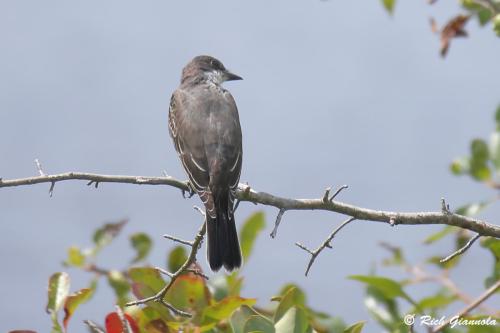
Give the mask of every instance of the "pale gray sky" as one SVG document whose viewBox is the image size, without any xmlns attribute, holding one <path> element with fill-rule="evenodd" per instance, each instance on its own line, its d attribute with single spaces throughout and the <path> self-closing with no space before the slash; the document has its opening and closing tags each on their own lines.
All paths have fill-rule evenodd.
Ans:
<svg viewBox="0 0 500 333">
<path fill-rule="evenodd" d="M 244 136 L 244 162 L 242 178 L 257 189 L 291 197 L 319 197 L 326 186 L 350 185 L 340 199 L 371 208 L 411 211 L 438 210 L 440 197 L 445 196 L 453 207 L 494 194 L 468 179 L 450 176 L 447 164 L 455 157 L 467 153 L 470 138 L 488 135 L 493 128 L 492 115 L 499 101 L 498 90 L 500 44 L 489 28 L 479 29 L 476 21 L 469 24 L 471 38 L 454 41 L 446 61 L 438 56 L 439 39 L 430 32 L 428 18 L 433 14 L 441 24 L 460 9 L 454 1 L 440 1 L 431 8 L 425 1 L 398 1 L 394 17 L 389 17 L 378 1 L 316 1 L 264 0 L 241 2 L 228 1 L 51 1 L 5 0 L 0 2 L 0 176 L 6 179 L 36 175 L 33 158 L 39 158 L 47 172 L 82 171 L 113 174 L 160 175 L 163 170 L 179 178 L 184 176 L 167 133 L 168 102 L 184 64 L 197 54 L 212 54 L 245 80 L 226 84 L 238 103 Z M 178 191 L 170 188 L 103 184 L 96 190 L 74 181 L 56 185 L 53 199 L 47 196 L 48 185 L 0 189 L 0 264 L 2 268 L 0 332 L 20 327 L 47 331 L 51 323 L 44 310 L 48 276 L 60 269 L 69 245 L 89 246 L 92 231 L 104 222 L 128 216 L 130 220 L 124 235 L 143 230 L 154 236 L 155 246 L 150 262 L 161 265 L 171 244 L 160 237 L 164 232 L 191 238 L 201 221 L 191 208 L 199 199 L 183 200 Z M 410 259 L 417 261 L 432 253 L 446 254 L 451 249 L 451 241 L 432 247 L 422 245 L 420 240 L 440 227 L 395 227 L 367 222 L 353 223 L 336 238 L 333 251 L 326 251 L 316 262 L 308 279 L 303 276 L 308 256 L 293 245 L 297 240 L 314 247 L 344 218 L 322 212 L 290 212 L 285 215 L 277 239 L 268 238 L 277 211 L 265 208 L 269 225 L 245 270 L 245 294 L 266 305 L 284 282 L 295 282 L 308 291 L 312 307 L 344 317 L 348 323 L 365 319 L 374 327 L 363 305 L 363 287 L 345 276 L 365 273 L 386 254 L 376 245 L 382 240 L 404 247 Z M 458 285 L 474 295 L 480 293 L 492 263 L 489 255 L 476 245 L 465 256 L 462 268 L 455 273 Z M 103 280 L 97 298 L 80 308 L 70 324 L 70 332 L 84 332 L 83 318 L 102 322 L 106 313 L 113 310 L 113 296 Z M 119 268 L 133 255 L 124 236 L 102 254 L 101 264 Z M 74 290 L 85 287 L 89 276 L 70 269 Z M 259 207 L 243 203 L 236 216 L 240 222 Z M 482 215 L 494 223 L 500 209 L 494 208 Z M 433 288 L 417 289 L 418 295 L 431 294 Z M 382 270 L 381 274 L 399 277 L 395 270 Z"/>
</svg>

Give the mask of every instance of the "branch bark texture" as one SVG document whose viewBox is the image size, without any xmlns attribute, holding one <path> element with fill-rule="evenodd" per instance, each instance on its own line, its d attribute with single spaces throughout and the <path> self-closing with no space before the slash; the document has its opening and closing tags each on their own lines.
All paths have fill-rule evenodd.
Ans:
<svg viewBox="0 0 500 333">
<path fill-rule="evenodd" d="M 318 210 L 329 211 L 353 217 L 357 220 L 384 222 L 393 225 L 416 225 L 437 224 L 454 226 L 473 231 L 482 236 L 491 236 L 500 239 L 500 226 L 477 219 L 452 213 L 446 209 L 434 212 L 400 212 L 376 210 L 360 207 L 334 200 L 325 200 L 323 196 L 318 198 L 302 199 L 288 198 L 254 190 L 248 185 L 240 183 L 236 195 L 238 201 L 246 201 L 274 207 L 282 211 L 295 210 Z M 120 183 L 142 185 L 166 185 L 179 189 L 184 192 L 190 192 L 188 182 L 176 179 L 170 176 L 160 177 L 138 176 L 110 175 L 76 172 L 68 172 L 54 175 L 44 174 L 33 177 L 17 179 L 0 179 L 0 188 L 32 185 L 43 183 L 49 183 L 53 192 L 55 183 L 62 181 L 75 180 L 85 180 L 89 185 L 103 183 Z"/>
</svg>

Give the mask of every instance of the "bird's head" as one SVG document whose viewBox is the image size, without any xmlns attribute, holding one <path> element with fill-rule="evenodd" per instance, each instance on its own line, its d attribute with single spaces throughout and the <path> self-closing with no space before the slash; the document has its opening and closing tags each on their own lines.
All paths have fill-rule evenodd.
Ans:
<svg viewBox="0 0 500 333">
<path fill-rule="evenodd" d="M 242 80 L 242 77 L 232 73 L 224 67 L 221 61 L 213 57 L 205 55 L 201 55 L 196 57 L 189 62 L 184 68 L 182 74 L 182 82 L 190 78 L 203 78 L 212 82 L 219 85 L 226 81 L 237 80 Z"/>
</svg>

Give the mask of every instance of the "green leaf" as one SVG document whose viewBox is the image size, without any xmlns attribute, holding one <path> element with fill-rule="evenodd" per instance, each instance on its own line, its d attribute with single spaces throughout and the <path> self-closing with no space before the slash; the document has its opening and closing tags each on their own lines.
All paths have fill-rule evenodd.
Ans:
<svg viewBox="0 0 500 333">
<path fill-rule="evenodd" d="M 169 254 L 168 259 L 168 268 L 170 272 L 176 272 L 186 261 L 188 257 L 187 258 L 187 253 L 184 247 L 180 246 L 176 246 Z"/>
<path fill-rule="evenodd" d="M 273 333 L 275 332 L 275 328 L 271 321 L 264 317 L 259 315 L 254 315 L 249 317 L 249 318 L 245 323 L 243 328 L 243 332 L 246 333 L 254 332 Z"/>
<path fill-rule="evenodd" d="M 87 301 L 92 297 L 93 290 L 89 288 L 84 288 L 75 293 L 69 295 L 66 299 L 64 307 L 64 311 L 65 315 L 64 314 L 63 324 L 66 331 L 69 320 L 74 313 L 78 306 Z"/>
<path fill-rule="evenodd" d="M 203 310 L 203 316 L 212 319 L 219 321 L 231 317 L 234 311 L 239 308 L 243 305 L 251 306 L 255 304 L 256 299 L 247 299 L 235 296 L 237 297 L 230 297 L 226 298 L 221 301 L 211 305 L 207 307 Z"/>
<path fill-rule="evenodd" d="M 64 264 L 66 265 L 78 267 L 82 267 L 85 263 L 86 258 L 85 256 L 79 248 L 75 246 L 73 246 L 68 249 L 68 257 Z"/>
<path fill-rule="evenodd" d="M 489 9 L 483 8 L 477 12 L 478 18 L 479 21 L 481 26 L 483 26 L 487 24 L 491 19 L 492 17 L 492 13 Z"/>
<path fill-rule="evenodd" d="M 134 295 L 139 298 L 143 298 L 151 296 L 155 294 L 162 289 L 165 283 L 160 274 L 156 269 L 149 267 L 135 267 L 128 270 L 130 279 L 137 285 L 133 289 Z"/>
<path fill-rule="evenodd" d="M 394 332 L 396 327 L 401 323 L 401 314 L 399 313 L 398 304 L 394 298 L 387 298 L 382 292 L 370 286 L 367 289 L 367 296 L 365 299 L 365 304 L 370 314 L 384 327 L 390 332 Z"/>
<path fill-rule="evenodd" d="M 481 162 L 485 162 L 489 158 L 489 154 L 488 147 L 484 140 L 480 139 L 474 139 L 471 143 L 471 147 L 472 159 Z"/>
<path fill-rule="evenodd" d="M 494 258 L 492 274 L 486 279 L 485 284 L 487 288 L 488 288 L 495 283 L 500 279 L 500 240 L 492 237 L 484 237 L 481 241 L 481 246 L 489 250 L 492 254 Z"/>
<path fill-rule="evenodd" d="M 496 34 L 500 37 L 500 14 L 497 14 L 493 19 L 493 29 Z"/>
<path fill-rule="evenodd" d="M 425 244 L 431 244 L 442 239 L 443 238 L 448 235 L 455 232 L 455 231 L 460 230 L 456 227 L 452 226 L 446 226 L 439 231 L 427 237 L 424 241 Z"/>
<path fill-rule="evenodd" d="M 231 327 L 234 333 L 243 333 L 244 326 L 247 320 L 252 316 L 259 316 L 259 315 L 255 310 L 250 307 L 244 305 L 239 308 L 240 309 L 235 310 L 230 320 Z"/>
<path fill-rule="evenodd" d="M 389 14 L 392 14 L 394 10 L 396 0 L 382 0 L 382 3 L 384 7 Z"/>
<path fill-rule="evenodd" d="M 307 318 L 306 312 L 302 308 L 293 306 L 288 310 L 275 325 L 276 333 L 304 333 L 307 331 L 309 324 Z"/>
<path fill-rule="evenodd" d="M 109 244 L 120 232 L 127 222 L 125 219 L 116 223 L 109 223 L 100 228 L 95 231 L 93 238 L 94 243 L 96 246 L 95 252 L 99 251 L 103 247 Z"/>
<path fill-rule="evenodd" d="M 455 175 L 462 175 L 466 173 L 470 172 L 470 159 L 466 157 L 462 157 L 453 161 L 450 166 L 450 171 Z"/>
<path fill-rule="evenodd" d="M 380 243 L 380 245 L 385 249 L 389 251 L 392 255 L 392 256 L 383 260 L 382 263 L 385 266 L 400 266 L 404 264 L 406 262 L 401 248 L 390 244 L 385 242 Z"/>
<path fill-rule="evenodd" d="M 68 295 L 70 286 L 70 279 L 68 274 L 64 272 L 57 272 L 52 275 L 49 280 L 48 291 L 48 302 L 45 310 L 49 313 L 59 311 L 65 300 Z"/>
<path fill-rule="evenodd" d="M 408 300 L 410 303 L 414 304 L 410 297 L 405 293 L 400 283 L 394 280 L 388 278 L 376 276 L 370 276 L 354 275 L 348 277 L 351 279 L 356 280 L 364 283 L 378 290 L 385 295 L 386 298 L 392 299 L 398 297 Z"/>
<path fill-rule="evenodd" d="M 185 275 L 182 275 L 175 280 L 165 297 L 165 300 L 177 308 L 186 311 L 200 313 L 202 309 L 208 306 L 210 299 L 210 294 L 203 278 L 193 274 L 189 274 Z"/>
<path fill-rule="evenodd" d="M 458 208 L 455 212 L 460 215 L 469 216 L 474 216 L 478 214 L 488 206 L 491 202 L 487 201 L 482 201 L 484 202 L 473 203 L 462 206 Z"/>
<path fill-rule="evenodd" d="M 471 149 L 470 172 L 471 176 L 477 180 L 482 181 L 487 180 L 491 178 L 491 172 L 487 164 L 489 157 L 489 148 L 483 139 L 474 139 L 471 144 Z"/>
<path fill-rule="evenodd" d="M 500 130 L 500 105 L 498 105 L 498 106 L 495 113 L 495 119 L 497 126 L 497 130 Z M 496 16 L 495 19 L 499 19 L 500 21 L 500 14 Z"/>
<path fill-rule="evenodd" d="M 129 282 L 121 272 L 113 270 L 108 273 L 108 282 L 114 291 L 117 298 L 118 305 L 122 306 L 129 301 L 128 296 L 131 288 Z"/>
<path fill-rule="evenodd" d="M 497 131 L 493 132 L 490 137 L 489 150 L 490 156 L 493 163 L 497 172 L 500 170 L 500 133 L 497 129 Z M 500 124 L 497 123 L 497 127 L 500 127 Z"/>
<path fill-rule="evenodd" d="M 58 320 L 57 312 L 55 311 L 50 310 L 50 313 L 52 322 L 52 326 L 51 333 L 63 333 L 63 330 Z"/>
<path fill-rule="evenodd" d="M 251 253 L 256 239 L 258 235 L 265 227 L 265 221 L 264 212 L 260 211 L 250 216 L 245 222 L 243 226 L 240 231 L 240 235 L 239 236 L 242 254 L 244 261 L 247 261 Z"/>
<path fill-rule="evenodd" d="M 442 294 L 437 294 L 424 298 L 418 302 L 418 305 L 419 309 L 424 311 L 425 313 L 425 310 L 433 310 L 441 308 L 445 308 L 450 304 L 454 302 L 457 299 L 456 296 L 450 296 Z M 419 311 L 415 308 L 412 312 L 414 313 Z"/>
<path fill-rule="evenodd" d="M 299 305 L 299 306 L 303 306 L 305 301 L 305 297 L 302 291 L 294 287 L 288 289 L 281 299 L 280 303 L 277 308 L 274 315 L 274 322 L 277 323 L 285 314 L 291 307 Z"/>
<path fill-rule="evenodd" d="M 361 321 L 356 323 L 355 323 L 350 326 L 344 330 L 344 333 L 361 333 L 363 328 L 365 324 L 365 321 Z"/>
<path fill-rule="evenodd" d="M 140 261 L 146 258 L 150 251 L 152 246 L 152 241 L 150 237 L 146 234 L 144 233 L 136 233 L 132 235 L 131 234 L 130 239 L 132 247 L 136 250 L 136 257 L 132 260 L 132 264 Z"/>
</svg>

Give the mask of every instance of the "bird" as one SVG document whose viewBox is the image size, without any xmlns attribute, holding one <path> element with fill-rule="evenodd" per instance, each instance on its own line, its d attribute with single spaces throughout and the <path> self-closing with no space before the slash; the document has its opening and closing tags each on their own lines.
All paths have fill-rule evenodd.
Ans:
<svg viewBox="0 0 500 333">
<path fill-rule="evenodd" d="M 180 84 L 171 96 L 168 120 L 169 132 L 182 165 L 188 177 L 190 187 L 193 193 L 197 193 L 205 207 L 207 238 L 207 260 L 212 271 L 217 272 L 222 266 L 229 272 L 238 268 L 243 264 L 234 215 L 234 202 L 242 167 L 242 134 L 238 111 L 233 95 L 221 85 L 227 81 L 242 80 L 242 78 L 226 69 L 221 61 L 211 56 L 201 55 L 195 57 L 183 68 Z"/>
</svg>

